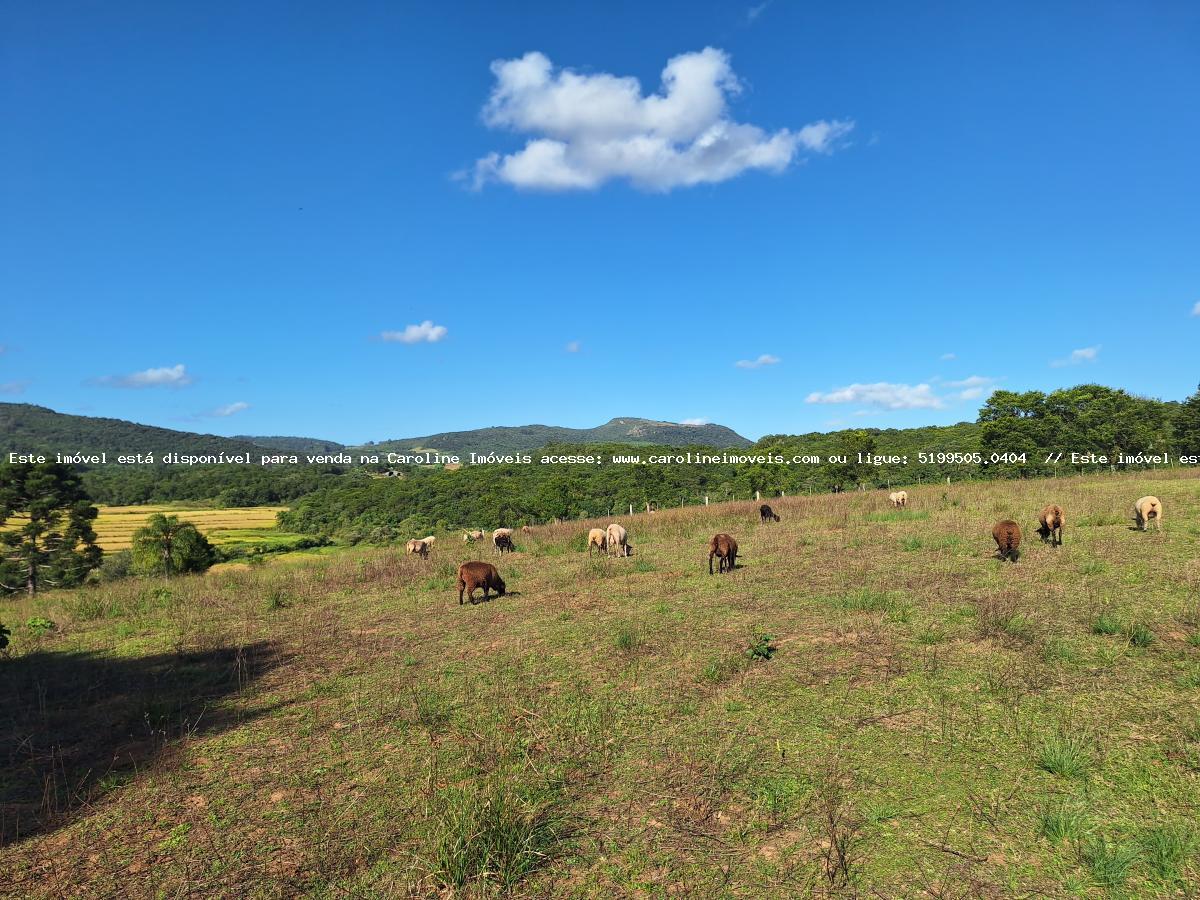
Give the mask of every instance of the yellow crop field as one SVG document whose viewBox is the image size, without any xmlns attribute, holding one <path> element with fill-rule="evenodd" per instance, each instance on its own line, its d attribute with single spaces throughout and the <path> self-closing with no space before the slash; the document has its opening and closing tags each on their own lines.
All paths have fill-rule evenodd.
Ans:
<svg viewBox="0 0 1200 900">
<path fill-rule="evenodd" d="M 223 509 L 205 508 L 185 508 L 169 505 L 143 505 L 139 506 L 102 507 L 94 524 L 99 546 L 107 553 L 131 547 L 132 534 L 144 525 L 150 516 L 156 513 L 178 516 L 182 520 L 191 522 L 215 544 L 227 543 L 232 540 L 246 541 L 246 530 L 274 530 L 276 523 L 276 514 L 287 507 L 271 506 Z"/>
</svg>

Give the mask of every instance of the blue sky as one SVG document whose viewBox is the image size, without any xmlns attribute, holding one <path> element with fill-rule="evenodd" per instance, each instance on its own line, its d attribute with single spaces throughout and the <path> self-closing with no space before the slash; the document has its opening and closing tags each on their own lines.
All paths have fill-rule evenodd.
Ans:
<svg viewBox="0 0 1200 900">
<path fill-rule="evenodd" d="M 990 387 L 1049 389 L 1091 380 L 1169 399 L 1194 391 L 1200 328 L 1200 7 L 1190 3 L 807 4 L 776 1 L 763 4 L 427 4 L 3 3 L 0 12 L 0 399 L 212 433 L 305 434 L 353 442 L 499 424 L 597 425 L 616 415 L 722 422 L 749 436 L 860 425 L 895 427 L 971 419 Z"/>
</svg>

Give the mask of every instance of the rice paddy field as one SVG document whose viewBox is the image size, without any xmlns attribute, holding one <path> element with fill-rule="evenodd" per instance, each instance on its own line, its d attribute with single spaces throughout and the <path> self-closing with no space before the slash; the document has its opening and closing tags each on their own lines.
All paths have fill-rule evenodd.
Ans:
<svg viewBox="0 0 1200 900">
<path fill-rule="evenodd" d="M 23 897 L 987 897 L 1197 897 L 1200 887 L 1200 478 L 1182 473 L 909 487 L 909 508 L 892 510 L 882 492 L 771 500 L 782 521 L 759 524 L 756 504 L 738 503 L 621 517 L 636 551 L 627 559 L 588 557 L 585 520 L 517 534 L 518 553 L 504 555 L 445 536 L 426 561 L 395 548 L 345 548 L 321 557 L 171 580 L 128 580 L 8 602 L 0 610 L 14 637 L 0 679 L 0 894 Z M 457 564 L 473 558 L 495 561 L 510 590 L 502 599 L 459 606 L 454 585 Z M 706 541 L 718 530 L 735 535 L 742 553 L 734 573 L 708 575 Z M 1010 517 L 1025 531 L 1019 563 L 996 560 L 990 527 Z M 1038 510 L 1052 501 L 1066 509 L 1065 545 L 1048 548 L 1034 534 Z M 1151 492 L 1164 501 L 1162 531 L 1132 529 L 1132 501 Z"/>
<path fill-rule="evenodd" d="M 216 545 L 236 543 L 252 545 L 296 537 L 276 530 L 276 516 L 284 507 L 211 508 L 171 505 L 102 506 L 94 524 L 98 544 L 106 553 L 130 548 L 133 533 L 144 525 L 147 519 L 155 513 L 178 516 L 182 520 L 190 521 Z"/>
</svg>

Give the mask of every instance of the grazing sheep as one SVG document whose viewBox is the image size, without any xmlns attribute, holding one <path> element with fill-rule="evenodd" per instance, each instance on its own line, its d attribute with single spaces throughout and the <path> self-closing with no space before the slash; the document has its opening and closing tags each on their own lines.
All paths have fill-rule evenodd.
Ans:
<svg viewBox="0 0 1200 900">
<path fill-rule="evenodd" d="M 524 534 L 528 534 L 533 531 L 532 527 L 528 525 L 522 525 L 520 530 Z"/>
<path fill-rule="evenodd" d="M 770 521 L 779 522 L 780 518 L 772 509 L 768 504 L 762 504 L 759 509 L 760 515 L 760 522 L 764 523 Z"/>
<path fill-rule="evenodd" d="M 889 493 L 889 500 L 895 508 L 906 508 L 908 496 L 906 491 L 900 491 Z"/>
<path fill-rule="evenodd" d="M 1153 520 L 1156 529 L 1161 530 L 1161 523 L 1163 516 L 1163 509 L 1160 501 L 1156 496 L 1148 495 L 1137 500 L 1134 507 L 1136 524 L 1140 530 L 1145 531 L 1148 523 Z"/>
<path fill-rule="evenodd" d="M 493 542 L 498 552 L 502 554 L 506 551 L 509 552 L 515 552 L 515 546 L 511 538 L 508 534 L 501 533 L 493 535 Z"/>
<path fill-rule="evenodd" d="M 1019 547 L 1021 539 L 1021 532 L 1017 523 L 1011 520 L 1003 520 L 994 526 L 992 534 L 998 548 L 999 558 L 1009 560 L 1015 563 L 1019 556 Z"/>
<path fill-rule="evenodd" d="M 604 529 L 598 528 L 591 528 L 588 534 L 588 551 L 590 556 L 594 547 L 603 553 L 607 553 L 607 533 Z"/>
<path fill-rule="evenodd" d="M 736 566 L 736 559 L 738 551 L 737 541 L 730 535 L 723 533 L 719 533 L 712 538 L 709 543 L 709 574 L 713 574 L 712 560 L 714 556 L 718 557 L 718 572 L 722 573 L 733 570 Z"/>
<path fill-rule="evenodd" d="M 606 533 L 608 551 L 622 557 L 626 557 L 632 555 L 632 549 L 627 539 L 627 530 L 619 524 L 613 523 L 608 526 Z"/>
<path fill-rule="evenodd" d="M 480 561 L 468 561 L 459 566 L 456 586 L 459 594 L 459 605 L 463 604 L 465 591 L 467 599 L 473 604 L 477 602 L 472 593 L 479 588 L 483 588 L 483 601 L 489 600 L 489 591 L 495 590 L 498 596 L 504 596 L 506 592 L 506 585 L 495 566 L 489 563 Z"/>
<path fill-rule="evenodd" d="M 411 539 L 406 544 L 407 553 L 419 555 L 423 558 L 427 558 L 432 546 L 428 543 L 429 539 Z"/>
<path fill-rule="evenodd" d="M 463 538 L 463 542 L 472 542 L 483 539 L 484 535 L 484 531 L 476 529 L 478 530 L 470 530 L 464 533 Z"/>
<path fill-rule="evenodd" d="M 1063 511 L 1060 506 L 1052 504 L 1046 506 L 1041 512 L 1039 519 L 1039 525 L 1038 532 L 1044 542 L 1048 542 L 1053 546 L 1062 546 L 1062 533 L 1065 520 Z"/>
<path fill-rule="evenodd" d="M 505 535 L 511 538 L 514 533 L 514 529 L 501 527 L 494 530 L 492 534 L 494 540 L 498 535 Z"/>
</svg>

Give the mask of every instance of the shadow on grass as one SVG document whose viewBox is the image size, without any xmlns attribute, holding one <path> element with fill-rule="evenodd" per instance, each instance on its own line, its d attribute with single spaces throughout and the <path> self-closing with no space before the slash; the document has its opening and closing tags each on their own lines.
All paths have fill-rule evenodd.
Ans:
<svg viewBox="0 0 1200 900">
<path fill-rule="evenodd" d="M 135 657 L 114 657 L 91 652 L 36 652 L 0 662 L 0 847 L 67 824 L 79 809 L 166 759 L 182 739 L 229 729 L 251 718 L 228 701 L 284 660 L 272 644 L 266 642 L 194 652 Z"/>
</svg>

